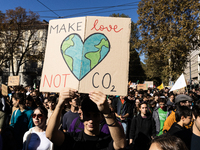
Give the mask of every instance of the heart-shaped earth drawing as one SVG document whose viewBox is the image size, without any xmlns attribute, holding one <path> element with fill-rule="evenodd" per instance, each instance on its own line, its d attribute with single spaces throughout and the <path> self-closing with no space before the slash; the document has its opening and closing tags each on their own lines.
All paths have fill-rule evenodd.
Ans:
<svg viewBox="0 0 200 150">
<path fill-rule="evenodd" d="M 71 34 L 66 37 L 63 41 L 61 45 L 61 52 L 64 59 L 69 68 L 74 75 L 79 81 L 82 79 L 95 67 L 106 57 L 110 50 L 110 45 L 109 41 L 105 35 L 100 33 L 95 33 L 86 38 L 84 42 L 82 41 L 81 37 L 77 34 Z"/>
</svg>

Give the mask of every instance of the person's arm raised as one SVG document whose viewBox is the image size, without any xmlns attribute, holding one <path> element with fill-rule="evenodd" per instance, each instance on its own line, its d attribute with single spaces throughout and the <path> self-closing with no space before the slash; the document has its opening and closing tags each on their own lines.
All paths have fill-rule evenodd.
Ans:
<svg viewBox="0 0 200 150">
<path fill-rule="evenodd" d="M 58 104 L 57 104 L 55 109 L 49 120 L 46 131 L 46 137 L 55 144 L 59 146 L 64 142 L 65 138 L 65 136 L 63 132 L 59 130 L 58 129 L 60 125 L 60 120 L 63 106 L 65 101 L 68 101 L 73 98 L 75 90 L 73 89 L 67 88 L 60 91 L 59 99 Z"/>
<path fill-rule="evenodd" d="M 107 124 L 109 128 L 110 133 L 113 140 L 113 145 L 114 149 L 121 149 L 125 148 L 126 144 L 126 140 L 124 132 L 122 126 L 120 126 L 120 125 L 116 119 L 114 113 L 112 113 L 109 107 L 108 103 L 106 99 L 106 95 L 100 92 L 91 92 L 89 95 L 91 100 L 96 103 L 98 108 L 100 112 L 102 112 L 105 118 Z"/>
</svg>

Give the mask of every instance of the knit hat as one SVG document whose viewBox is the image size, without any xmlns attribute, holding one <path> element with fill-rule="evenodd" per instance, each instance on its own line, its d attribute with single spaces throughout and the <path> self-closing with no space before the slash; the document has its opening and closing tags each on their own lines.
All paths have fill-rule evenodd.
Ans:
<svg viewBox="0 0 200 150">
<path fill-rule="evenodd" d="M 179 94 L 181 95 L 177 95 L 175 98 L 175 104 L 183 101 L 188 101 L 192 102 L 193 100 L 190 96 L 183 94 Z"/>
</svg>

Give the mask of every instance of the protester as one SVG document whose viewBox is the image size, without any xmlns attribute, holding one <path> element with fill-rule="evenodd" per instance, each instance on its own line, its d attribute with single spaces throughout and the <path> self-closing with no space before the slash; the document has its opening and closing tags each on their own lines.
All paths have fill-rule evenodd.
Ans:
<svg viewBox="0 0 200 150">
<path fill-rule="evenodd" d="M 135 101 L 135 107 L 133 109 L 133 117 L 137 117 L 135 116 L 139 115 L 140 112 L 139 109 L 140 100 L 137 98 Z"/>
<path fill-rule="evenodd" d="M 130 136 L 129 134 L 130 141 L 129 143 L 134 145 L 135 148 L 138 149 L 146 150 L 149 149 L 149 145 L 148 145 L 152 138 L 156 136 L 156 128 L 154 120 L 151 116 L 151 115 L 147 113 L 147 106 L 146 102 L 143 102 L 139 104 L 139 106 L 140 114 L 132 119 L 131 127 L 130 132 Z"/>
<path fill-rule="evenodd" d="M 48 102 L 48 98 L 44 98 L 43 104 L 46 109 L 48 110 L 49 109 Z"/>
<path fill-rule="evenodd" d="M 40 106 L 35 109 L 32 115 L 33 122 L 35 126 L 25 133 L 23 139 L 23 150 L 53 150 L 53 143 L 46 138 L 46 133 L 45 133 L 47 117 L 48 112 L 44 106 Z"/>
<path fill-rule="evenodd" d="M 198 101 L 196 105 L 193 107 L 192 111 L 194 122 L 193 126 L 192 127 L 192 134 L 193 132 L 191 139 L 191 145 L 190 149 L 192 150 L 196 150 L 200 148 L 200 141 L 199 143 L 200 139 L 200 101 Z"/>
<path fill-rule="evenodd" d="M 153 111 L 150 106 L 149 101 L 147 94 L 148 93 L 144 93 L 143 96 L 143 101 L 146 102 L 147 106 L 147 113 L 148 113 L 152 114 L 153 112 Z"/>
<path fill-rule="evenodd" d="M 163 126 L 166 119 L 169 115 L 171 113 L 167 110 L 166 103 L 166 99 L 164 98 L 159 98 L 158 101 L 159 107 L 158 107 L 154 109 L 152 117 L 154 118 L 156 127 L 156 133 L 158 136 L 163 134 Z"/>
<path fill-rule="evenodd" d="M 134 99 L 139 98 L 139 94 L 138 91 L 135 91 L 135 92 L 134 98 L 136 98 Z"/>
<path fill-rule="evenodd" d="M 79 96 L 76 95 L 76 97 L 69 101 L 70 106 L 71 106 L 69 111 L 64 114 L 62 121 L 62 127 L 64 132 L 67 132 L 72 122 L 75 118 L 79 117 L 78 110 L 77 101 L 81 101 L 80 100 Z"/>
<path fill-rule="evenodd" d="M 182 139 L 185 143 L 189 150 L 199 150 L 200 144 L 200 115 L 200 101 L 197 101 L 195 105 L 193 106 L 192 113 L 193 118 L 194 122 L 192 127 L 191 129 L 183 130 L 179 132 L 175 133 L 175 137 L 176 136 Z"/>
<path fill-rule="evenodd" d="M 156 137 L 156 138 L 152 140 L 151 145 L 149 150 L 188 150 L 184 142 L 180 139 L 174 136 L 166 135 L 162 135 L 158 137 Z"/>
<path fill-rule="evenodd" d="M 158 108 L 160 107 L 156 107 L 157 102 L 155 101 L 153 97 L 151 97 L 148 103 L 149 103 L 150 108 L 152 111 L 156 108 Z"/>
<path fill-rule="evenodd" d="M 17 150 L 17 143 L 14 137 L 14 129 L 10 126 L 8 126 L 4 128 L 1 133 L 2 139 L 2 149 L 5 150 Z"/>
<path fill-rule="evenodd" d="M 60 94 L 59 101 L 49 121 L 46 132 L 46 136 L 55 144 L 69 150 L 73 149 L 82 150 L 89 149 L 87 150 L 102 149 L 121 149 L 125 148 L 126 143 L 125 136 L 122 128 L 116 120 L 114 116 L 111 112 L 106 99 L 106 95 L 100 92 L 90 92 L 89 97 L 85 97 L 82 104 L 83 117 L 84 121 L 84 131 L 77 133 L 67 133 L 69 132 L 64 133 L 58 129 L 59 124 L 62 110 L 65 100 L 73 99 L 75 94 L 75 90 L 69 88 L 61 91 Z M 101 117 L 100 118 L 101 112 L 105 118 L 107 124 L 109 125 L 110 135 L 105 134 L 99 131 L 99 125 Z"/>
<path fill-rule="evenodd" d="M 174 102 L 175 96 L 173 93 L 170 93 L 168 99 L 167 104 L 168 110 L 174 110 L 175 104 Z"/>
<path fill-rule="evenodd" d="M 82 103 L 82 99 L 81 101 L 77 103 L 78 109 L 79 107 L 78 111 L 79 117 L 75 118 L 72 122 L 69 128 L 68 132 L 79 132 L 84 130 L 84 126 L 83 121 L 84 123 L 83 116 L 83 112 L 81 108 Z M 102 133 L 109 134 L 110 134 L 108 126 L 106 123 L 106 122 L 103 116 L 101 114 L 101 120 L 99 125 L 99 129 Z M 110 108 L 111 110 L 112 114 L 113 113 L 115 112 L 112 112 L 112 109 Z M 109 106 L 110 107 L 110 104 Z"/>
<path fill-rule="evenodd" d="M 191 97 L 184 94 L 181 94 L 177 96 L 176 95 L 175 102 L 176 107 L 183 106 L 187 106 L 189 109 L 192 103 L 192 99 Z M 171 113 L 164 123 L 163 130 L 165 132 L 169 130 L 174 122 L 176 122 L 175 116 L 175 112 L 177 110 L 172 111 Z M 190 125 L 186 128 L 190 128 L 192 126 Z"/>
<path fill-rule="evenodd" d="M 48 122 L 51 116 L 52 115 L 57 103 L 57 97 L 55 96 L 50 96 L 48 100 L 48 107 L 49 107 L 48 112 L 47 125 L 48 123 Z"/>
<path fill-rule="evenodd" d="M 173 123 L 173 124 L 167 133 L 171 135 L 174 135 L 175 133 L 186 129 L 185 126 L 187 126 L 191 123 L 192 115 L 192 111 L 186 106 L 181 106 L 176 110 L 175 114 L 176 120 L 177 121 Z"/>
<path fill-rule="evenodd" d="M 115 115 L 116 115 L 118 121 L 121 122 L 122 125 L 124 129 L 125 134 L 127 134 L 127 130 L 128 118 L 130 114 L 131 109 L 131 105 L 128 99 L 126 98 L 128 97 L 122 96 L 118 97 L 113 101 L 113 106 L 115 111 Z"/>
<path fill-rule="evenodd" d="M 29 130 L 29 129 L 33 127 L 33 122 L 31 116 L 31 115 L 33 112 L 32 110 L 27 108 L 25 105 L 25 101 L 24 94 L 20 93 L 16 93 L 12 98 L 13 104 L 14 106 L 18 107 L 18 109 L 14 111 L 11 118 L 11 122 L 10 127 L 11 125 L 14 129 L 14 135 L 17 145 L 17 149 L 22 149 L 23 141 L 23 136 L 25 132 Z"/>
<path fill-rule="evenodd" d="M 25 106 L 29 109 L 32 109 L 33 110 L 37 107 L 34 101 L 32 96 L 28 95 L 26 98 L 25 102 Z"/>
<path fill-rule="evenodd" d="M 139 98 L 142 99 L 143 99 L 143 96 L 144 92 L 141 88 L 138 93 L 139 93 Z"/>
<path fill-rule="evenodd" d="M 80 102 L 77 102 L 78 110 L 79 117 L 75 118 L 72 122 L 69 128 L 68 132 L 79 132 L 84 130 L 83 117 L 83 113 L 81 107 L 82 103 L 82 99 Z"/>
<path fill-rule="evenodd" d="M 1 90 L 0 93 L 0 130 L 3 129 L 4 125 L 5 126 L 8 115 L 9 112 L 10 114 L 9 106 L 6 101 L 7 101 L 6 96 L 5 97 L 1 94 Z"/>
</svg>

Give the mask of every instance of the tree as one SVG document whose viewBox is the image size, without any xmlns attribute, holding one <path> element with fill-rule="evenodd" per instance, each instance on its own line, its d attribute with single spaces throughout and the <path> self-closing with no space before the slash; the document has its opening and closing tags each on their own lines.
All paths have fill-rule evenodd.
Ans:
<svg viewBox="0 0 200 150">
<path fill-rule="evenodd" d="M 166 83 L 170 80 L 175 80 L 183 72 L 185 67 L 188 60 L 188 56 L 191 51 L 196 49 L 199 43 L 198 35 L 199 33 L 198 27 L 199 23 L 198 15 L 200 6 L 199 0 L 141 0 L 138 6 L 138 10 L 139 18 L 138 23 L 141 34 L 142 39 L 140 44 L 142 47 L 142 52 L 145 53 L 147 58 L 146 63 L 147 72 L 146 73 L 148 78 L 159 78 Z"/>
<path fill-rule="evenodd" d="M 136 43 L 140 42 L 139 41 L 139 32 L 136 24 L 132 21 L 131 23 L 131 27 L 130 44 L 130 53 L 129 70 L 129 80 L 133 81 L 131 82 L 136 82 L 137 80 L 142 81 L 144 81 L 146 78 L 142 65 L 141 61 L 140 60 L 139 53 L 136 51 L 138 51 L 137 47 L 138 48 Z M 130 17 L 124 14 L 121 14 L 121 16 L 118 12 L 118 14 L 113 14 L 110 16 L 115 17 Z"/>
<path fill-rule="evenodd" d="M 27 12 L 24 8 L 18 7 L 14 10 L 7 10 L 5 14 L 1 15 L 0 16 L 1 17 L 0 24 L 0 57 L 2 58 L 0 62 L 0 67 L 3 68 L 7 62 L 9 62 L 11 66 L 13 76 L 14 75 L 18 75 L 18 74 L 20 70 L 20 66 L 27 62 L 32 60 L 35 61 L 42 60 L 44 55 L 44 50 L 37 48 L 41 43 L 41 41 L 45 41 L 46 35 L 46 33 L 42 33 L 39 29 L 43 29 L 47 28 L 47 26 L 42 24 L 43 23 L 39 21 L 39 15 L 31 11 Z"/>
</svg>

